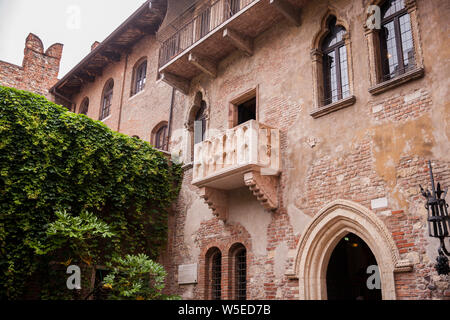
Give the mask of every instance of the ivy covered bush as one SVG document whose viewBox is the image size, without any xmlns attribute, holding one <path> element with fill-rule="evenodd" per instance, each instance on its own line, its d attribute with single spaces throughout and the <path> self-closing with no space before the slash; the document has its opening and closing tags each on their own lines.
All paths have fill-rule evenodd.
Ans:
<svg viewBox="0 0 450 320">
<path fill-rule="evenodd" d="M 26 291 L 26 287 L 32 276 L 37 274 L 42 291 L 42 298 L 62 297 L 52 288 L 48 287 L 52 276 L 48 270 L 50 264 L 66 261 L 88 265 L 105 264 L 117 255 L 145 254 L 151 259 L 156 259 L 166 241 L 167 229 L 167 209 L 178 195 L 182 172 L 179 165 L 173 164 L 148 143 L 110 130 L 106 126 L 83 115 L 74 114 L 38 95 L 0 86 L 0 299 L 20 299 Z"/>
</svg>

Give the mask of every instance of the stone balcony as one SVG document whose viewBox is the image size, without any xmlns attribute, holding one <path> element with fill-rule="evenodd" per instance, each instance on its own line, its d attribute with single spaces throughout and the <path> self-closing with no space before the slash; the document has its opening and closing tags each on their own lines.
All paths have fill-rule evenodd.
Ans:
<svg viewBox="0 0 450 320">
<path fill-rule="evenodd" d="M 280 146 L 280 139 L 279 130 L 252 120 L 233 128 L 229 129 L 194 146 L 193 184 L 201 189 L 201 195 L 209 206 L 218 217 L 225 221 L 228 215 L 228 200 L 227 191 L 246 186 L 250 189 L 266 210 L 275 210 L 278 206 L 277 190 L 278 186 L 278 177 L 281 171 Z"/>
</svg>

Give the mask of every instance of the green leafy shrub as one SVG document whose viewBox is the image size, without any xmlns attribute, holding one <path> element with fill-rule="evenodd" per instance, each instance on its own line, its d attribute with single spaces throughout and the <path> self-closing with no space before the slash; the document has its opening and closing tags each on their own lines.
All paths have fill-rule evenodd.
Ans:
<svg viewBox="0 0 450 320">
<path fill-rule="evenodd" d="M 148 258 L 144 253 L 137 255 L 127 255 L 123 258 L 119 257 L 113 258 L 112 263 L 108 264 L 108 268 L 112 271 L 104 278 L 104 288 L 110 288 L 109 298 L 115 300 L 156 300 L 179 299 L 178 297 L 165 295 L 161 292 L 164 288 L 164 281 L 167 274 L 162 266 Z"/>
<path fill-rule="evenodd" d="M 44 255 L 36 255 L 38 245 L 52 246 L 51 242 L 61 238 L 51 235 L 49 226 L 58 219 L 57 213 L 70 212 L 74 219 L 87 211 L 108 225 L 108 231 L 118 236 L 110 239 L 99 237 L 89 242 L 89 254 L 93 264 L 109 261 L 114 253 L 127 254 L 145 253 L 154 260 L 165 243 L 167 234 L 167 209 L 177 196 L 182 173 L 180 166 L 170 163 L 163 154 L 154 149 L 146 142 L 111 131 L 106 126 L 83 115 L 74 114 L 38 95 L 0 86 L 0 299 L 16 299 L 22 297 L 26 283 L 32 274 L 39 270 L 42 283 L 46 281 L 41 272 L 48 267 L 49 262 L 64 258 L 50 250 Z"/>
</svg>

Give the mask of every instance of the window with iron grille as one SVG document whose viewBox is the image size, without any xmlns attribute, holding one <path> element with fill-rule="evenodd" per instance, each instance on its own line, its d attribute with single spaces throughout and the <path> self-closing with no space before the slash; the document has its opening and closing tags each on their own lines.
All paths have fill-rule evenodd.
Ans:
<svg viewBox="0 0 450 320">
<path fill-rule="evenodd" d="M 382 80 L 387 81 L 415 68 L 415 58 L 410 16 L 406 9 L 404 0 L 389 0 L 384 3 L 381 11 L 382 21 L 382 28 L 380 34 L 382 69 Z"/>
<path fill-rule="evenodd" d="M 222 257 L 220 252 L 216 252 L 211 258 L 211 296 L 212 300 L 221 300 L 221 284 L 222 276 L 221 278 L 222 270 L 221 271 L 222 264 L 221 259 Z"/>
<path fill-rule="evenodd" d="M 100 120 L 103 120 L 109 116 L 110 114 L 111 107 L 113 94 L 114 82 L 111 78 L 106 84 L 104 90 L 102 101 L 102 106 L 100 116 Z"/>
<path fill-rule="evenodd" d="M 235 296 L 237 300 L 246 300 L 247 296 L 246 285 L 247 287 L 247 267 L 246 250 L 247 249 L 243 248 L 236 252 L 235 259 Z"/>
<path fill-rule="evenodd" d="M 135 94 L 141 91 L 145 88 L 146 79 L 147 65 L 147 61 L 143 61 L 136 69 L 135 75 L 134 94 Z"/>
<path fill-rule="evenodd" d="M 89 106 L 89 100 L 90 99 L 86 98 L 82 101 L 80 108 L 79 113 L 85 115 L 87 115 Z"/>
<path fill-rule="evenodd" d="M 350 88 L 348 72 L 347 53 L 344 38 L 346 31 L 342 26 L 336 25 L 336 17 L 331 17 L 328 23 L 328 27 L 330 31 L 328 35 L 324 40 L 322 44 L 323 61 L 324 89 L 324 98 L 323 105 L 327 105 L 341 100 L 350 96 Z"/>
</svg>

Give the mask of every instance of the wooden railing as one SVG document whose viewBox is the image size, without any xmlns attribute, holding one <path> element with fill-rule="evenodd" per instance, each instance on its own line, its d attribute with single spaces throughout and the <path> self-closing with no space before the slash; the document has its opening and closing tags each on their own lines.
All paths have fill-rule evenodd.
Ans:
<svg viewBox="0 0 450 320">
<path fill-rule="evenodd" d="M 173 35 L 165 41 L 163 43 L 160 49 L 159 63 L 159 67 L 163 66 L 180 53 L 205 37 L 223 23 L 257 0 L 218 0 L 213 2 L 205 8 L 191 20 L 182 27 Z"/>
</svg>

